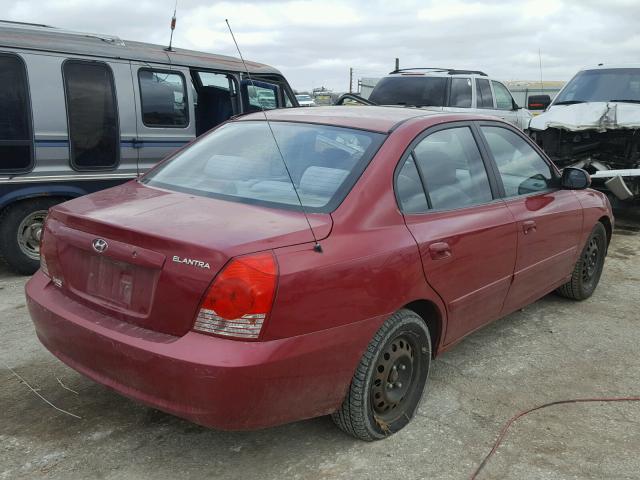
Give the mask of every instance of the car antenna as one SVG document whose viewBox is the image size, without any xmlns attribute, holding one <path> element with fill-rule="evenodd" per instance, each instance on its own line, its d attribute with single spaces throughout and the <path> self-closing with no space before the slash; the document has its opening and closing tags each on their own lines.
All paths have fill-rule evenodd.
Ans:
<svg viewBox="0 0 640 480">
<path fill-rule="evenodd" d="M 171 20 L 170 27 L 171 32 L 170 33 L 170 40 L 169 44 L 167 48 L 165 48 L 165 51 L 172 51 L 172 41 L 173 35 L 176 25 L 176 16 L 178 0 L 175 0 L 174 9 L 173 15 Z"/>
<path fill-rule="evenodd" d="M 269 120 L 265 109 L 260 100 L 258 101 L 262 112 L 279 154 L 296 196 L 314 241 L 314 252 L 322 253 L 322 247 L 319 242 L 312 227 L 305 208 L 295 184 L 276 137 Z M 229 22 L 228 19 L 224 19 L 228 28 L 240 58 L 245 70 L 250 83 L 255 89 L 255 85 L 241 52 Z"/>
</svg>

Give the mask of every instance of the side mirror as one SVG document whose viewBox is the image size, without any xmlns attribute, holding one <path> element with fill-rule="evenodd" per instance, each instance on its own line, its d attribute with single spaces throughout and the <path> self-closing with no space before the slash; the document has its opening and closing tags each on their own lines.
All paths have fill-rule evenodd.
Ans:
<svg viewBox="0 0 640 480">
<path fill-rule="evenodd" d="M 527 108 L 530 110 L 544 110 L 551 104 L 551 99 L 549 95 L 532 95 L 528 97 Z"/>
<path fill-rule="evenodd" d="M 562 188 L 572 190 L 579 190 L 588 188 L 591 184 L 591 177 L 585 170 L 573 167 L 567 167 L 562 170 L 561 184 Z"/>
</svg>

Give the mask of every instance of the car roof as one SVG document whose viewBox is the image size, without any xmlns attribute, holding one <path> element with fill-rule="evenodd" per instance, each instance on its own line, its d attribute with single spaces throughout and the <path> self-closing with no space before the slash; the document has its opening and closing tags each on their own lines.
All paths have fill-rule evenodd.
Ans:
<svg viewBox="0 0 640 480">
<path fill-rule="evenodd" d="M 165 64 L 229 71 L 246 71 L 241 59 L 228 56 L 175 48 L 168 52 L 165 46 L 119 39 L 117 36 L 68 31 L 45 25 L 19 23 L 21 22 L 0 21 L 0 46 L 5 47 L 67 54 L 71 54 Z M 281 74 L 278 70 L 270 66 L 246 60 L 247 67 L 251 73 Z"/>
<path fill-rule="evenodd" d="M 386 133 L 391 131 L 400 124 L 410 119 L 420 117 L 435 117 L 449 116 L 458 118 L 462 116 L 468 119 L 484 118 L 479 115 L 466 115 L 458 113 L 454 114 L 400 106 L 322 106 L 311 108 L 287 108 L 254 113 L 238 118 L 237 121 L 256 120 L 264 120 L 265 113 L 270 121 L 283 121 L 322 124 Z"/>
<path fill-rule="evenodd" d="M 607 69 L 640 69 L 640 64 L 636 63 L 632 63 L 628 64 L 612 64 L 608 65 L 606 64 L 601 64 L 594 66 L 589 66 L 583 67 L 580 71 L 596 70 Z"/>
</svg>

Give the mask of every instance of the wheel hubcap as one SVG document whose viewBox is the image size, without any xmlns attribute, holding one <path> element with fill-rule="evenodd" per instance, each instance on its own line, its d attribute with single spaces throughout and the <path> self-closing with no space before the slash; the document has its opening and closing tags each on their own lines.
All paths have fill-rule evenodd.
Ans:
<svg viewBox="0 0 640 480">
<path fill-rule="evenodd" d="M 414 359 L 415 351 L 412 341 L 403 335 L 398 337 L 389 343 L 379 358 L 376 367 L 371 394 L 374 412 L 379 416 L 383 418 L 400 416 L 402 412 L 402 405 L 406 399 L 413 384 L 416 371 L 416 364 Z"/>
<path fill-rule="evenodd" d="M 582 277 L 584 282 L 588 282 L 593 279 L 598 269 L 599 265 L 599 253 L 600 251 L 597 240 L 596 238 L 591 238 L 588 244 L 583 256 L 583 260 Z"/>
<path fill-rule="evenodd" d="M 27 256 L 32 259 L 38 260 L 40 251 L 40 241 L 44 224 L 44 221 L 47 214 L 47 210 L 40 210 L 31 213 L 24 218 L 20 224 L 17 231 L 17 241 L 21 251 Z"/>
</svg>

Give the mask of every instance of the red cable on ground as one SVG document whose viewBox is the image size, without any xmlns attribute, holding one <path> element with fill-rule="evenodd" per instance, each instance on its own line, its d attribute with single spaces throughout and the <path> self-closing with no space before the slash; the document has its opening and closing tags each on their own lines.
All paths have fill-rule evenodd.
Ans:
<svg viewBox="0 0 640 480">
<path fill-rule="evenodd" d="M 564 400 L 556 401 L 540 405 L 524 411 L 522 411 L 509 419 L 502 428 L 492 448 L 471 476 L 469 480 L 475 480 L 480 472 L 486 465 L 488 461 L 502 442 L 508 430 L 513 423 L 520 418 L 532 412 L 548 407 L 562 404 L 585 403 L 619 402 L 632 401 L 640 401 L 640 397 L 606 397 L 602 398 L 588 398 Z"/>
</svg>

